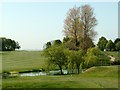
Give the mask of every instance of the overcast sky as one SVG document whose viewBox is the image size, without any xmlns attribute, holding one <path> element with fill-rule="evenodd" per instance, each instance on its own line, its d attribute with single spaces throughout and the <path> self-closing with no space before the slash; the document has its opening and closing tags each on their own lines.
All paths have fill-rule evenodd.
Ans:
<svg viewBox="0 0 120 90">
<path fill-rule="evenodd" d="M 13 39 L 16 41 L 18 41 L 21 46 L 22 51 L 23 49 L 28 50 L 26 49 L 35 50 L 39 50 L 43 49 L 43 45 L 48 41 L 58 39 L 62 40 L 64 36 L 63 31 L 62 33 L 64 22 L 65 17 L 66 19 L 66 14 L 70 8 L 71 8 L 76 5 L 77 6 L 88 4 L 93 8 L 94 8 L 94 12 L 98 21 L 98 25 L 95 27 L 95 31 L 99 32 L 95 40 L 95 43 L 97 43 L 99 38 L 102 36 L 104 36 L 108 39 L 112 39 L 113 40 L 118 37 L 118 3 L 116 2 L 72 2 L 5 2 L 0 4 L 0 13 L 3 13 L 1 14 L 0 15 L 0 37 L 4 37 Z"/>
</svg>

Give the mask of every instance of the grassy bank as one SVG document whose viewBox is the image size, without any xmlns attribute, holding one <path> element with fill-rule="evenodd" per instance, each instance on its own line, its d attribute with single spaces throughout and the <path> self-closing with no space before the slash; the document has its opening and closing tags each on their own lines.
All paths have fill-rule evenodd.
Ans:
<svg viewBox="0 0 120 90">
<path fill-rule="evenodd" d="M 60 75 L 52 76 L 43 76 L 27 77 L 19 77 L 13 78 L 3 79 L 3 88 L 29 88 L 27 87 L 32 88 L 117 88 L 118 86 L 118 67 L 116 66 L 103 66 L 99 67 L 93 67 L 89 69 L 83 73 L 78 75 L 68 75 L 58 76 Z"/>
</svg>

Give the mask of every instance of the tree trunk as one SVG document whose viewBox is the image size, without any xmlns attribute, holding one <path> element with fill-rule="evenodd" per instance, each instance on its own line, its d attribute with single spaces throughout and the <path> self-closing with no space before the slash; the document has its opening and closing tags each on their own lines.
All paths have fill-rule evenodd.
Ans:
<svg viewBox="0 0 120 90">
<path fill-rule="evenodd" d="M 61 74 L 62 75 L 63 75 L 62 68 L 62 66 L 59 66 Z"/>
<path fill-rule="evenodd" d="M 78 75 L 79 73 L 79 67 L 78 69 Z"/>
</svg>

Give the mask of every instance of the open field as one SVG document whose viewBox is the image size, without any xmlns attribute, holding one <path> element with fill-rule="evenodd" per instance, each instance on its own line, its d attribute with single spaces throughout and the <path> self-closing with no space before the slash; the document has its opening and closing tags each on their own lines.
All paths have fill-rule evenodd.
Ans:
<svg viewBox="0 0 120 90">
<path fill-rule="evenodd" d="M 46 65 L 46 58 L 42 55 L 42 51 L 13 51 L 9 52 L 4 52 L 1 54 L 0 52 L 0 58 L 2 54 L 2 70 L 5 71 L 17 71 L 26 70 L 37 69 L 44 68 Z M 116 59 L 116 60 L 120 60 L 120 53 L 116 52 L 107 52 L 109 55 L 113 55 Z"/>
<path fill-rule="evenodd" d="M 89 69 L 83 73 L 78 75 L 65 75 L 59 76 L 61 75 L 51 76 L 43 76 L 27 77 L 19 77 L 13 78 L 3 79 L 3 88 L 29 88 L 27 87 L 32 88 L 118 88 L 118 66 L 102 66 L 98 67 L 93 67 Z"/>
<path fill-rule="evenodd" d="M 2 70 L 5 71 L 13 71 L 11 70 L 18 71 L 25 70 L 38 69 L 43 68 L 45 66 L 46 58 L 44 57 L 43 56 L 41 51 L 14 51 L 10 52 L 3 52 L 2 55 Z"/>
</svg>

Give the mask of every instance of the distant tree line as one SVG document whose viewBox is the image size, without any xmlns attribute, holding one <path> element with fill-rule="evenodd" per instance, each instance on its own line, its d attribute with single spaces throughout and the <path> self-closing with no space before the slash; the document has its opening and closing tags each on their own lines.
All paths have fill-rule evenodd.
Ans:
<svg viewBox="0 0 120 90">
<path fill-rule="evenodd" d="M 102 35 L 101 39 L 100 37 L 97 45 L 100 50 L 105 51 L 103 50 L 110 51 L 120 51 L 120 38 L 116 38 L 114 42 L 112 40 L 108 40 L 104 37 Z"/>
<path fill-rule="evenodd" d="M 20 49 L 20 47 L 19 43 L 14 40 L 6 38 L 2 37 L 4 38 L 0 38 L 0 51 L 14 51 L 16 49 Z"/>
</svg>

